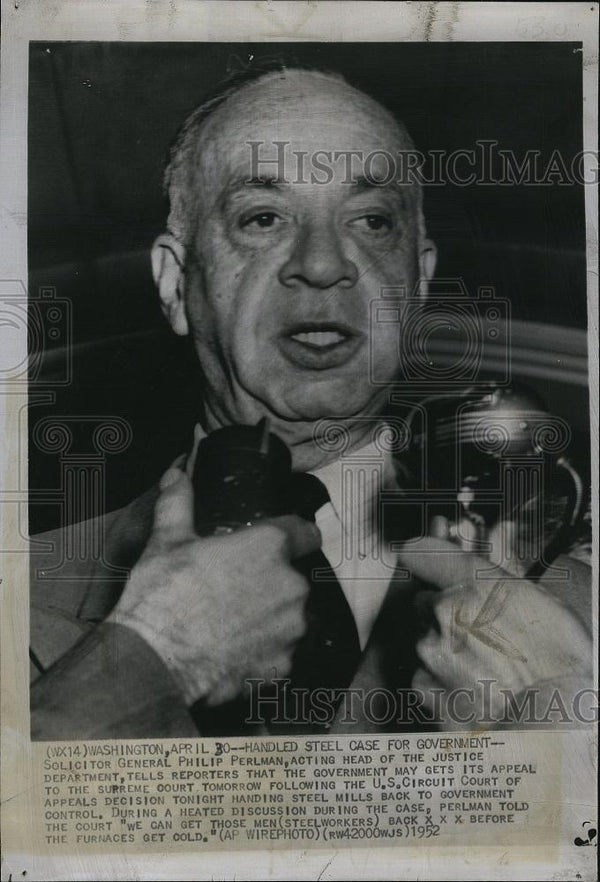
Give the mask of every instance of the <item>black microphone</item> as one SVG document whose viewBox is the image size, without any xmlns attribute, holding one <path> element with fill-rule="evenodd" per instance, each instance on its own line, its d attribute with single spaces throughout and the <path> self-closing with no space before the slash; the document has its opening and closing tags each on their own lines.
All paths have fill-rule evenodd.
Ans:
<svg viewBox="0 0 600 882">
<path fill-rule="evenodd" d="M 198 534 L 204 536 L 228 533 L 266 518 L 284 514 L 288 511 L 291 474 L 291 454 L 286 444 L 276 435 L 269 431 L 269 420 L 265 417 L 255 425 L 231 425 L 215 431 L 202 440 L 198 447 L 192 480 L 195 496 L 195 527 Z"/>
</svg>

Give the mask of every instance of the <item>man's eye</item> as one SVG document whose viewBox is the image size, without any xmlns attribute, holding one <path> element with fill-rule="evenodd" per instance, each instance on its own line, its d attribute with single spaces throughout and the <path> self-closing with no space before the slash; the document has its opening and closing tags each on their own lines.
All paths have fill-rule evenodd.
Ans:
<svg viewBox="0 0 600 882">
<path fill-rule="evenodd" d="M 264 229 L 273 227 L 279 219 L 279 216 L 273 212 L 262 212 L 243 219 L 241 223 L 241 227 L 244 228 L 249 226 L 253 226 Z"/>
<path fill-rule="evenodd" d="M 353 224 L 367 230 L 377 232 L 385 229 L 386 230 L 392 229 L 393 225 L 392 219 L 387 216 L 378 214 L 368 214 L 354 220 Z"/>
</svg>

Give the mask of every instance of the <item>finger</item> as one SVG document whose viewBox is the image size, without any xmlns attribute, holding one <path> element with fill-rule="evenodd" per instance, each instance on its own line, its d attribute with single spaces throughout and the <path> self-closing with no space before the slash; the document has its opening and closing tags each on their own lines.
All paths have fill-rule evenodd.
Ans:
<svg viewBox="0 0 600 882">
<path fill-rule="evenodd" d="M 300 639 L 304 637 L 307 628 L 304 599 L 305 591 L 301 598 L 291 604 L 287 604 L 283 613 L 271 610 L 271 616 L 262 628 L 261 651 L 268 654 L 275 650 L 290 652 Z"/>
<path fill-rule="evenodd" d="M 267 681 L 285 677 L 290 673 L 292 666 L 292 658 L 291 653 L 287 652 L 288 653 L 282 653 L 268 663 L 266 663 L 264 668 L 261 672 Z"/>
<path fill-rule="evenodd" d="M 420 692 L 425 697 L 430 691 L 437 690 L 444 687 L 443 683 L 429 671 L 425 668 L 419 667 L 414 674 L 411 686 L 413 690 Z"/>
<path fill-rule="evenodd" d="M 296 615 L 289 616 L 286 628 L 278 635 L 286 647 L 294 646 L 297 642 L 305 636 L 307 629 L 307 620 L 305 612 L 305 603 L 297 611 Z"/>
<path fill-rule="evenodd" d="M 418 668 L 414 675 L 413 680 L 411 685 L 411 689 L 419 699 L 419 704 L 422 709 L 439 718 L 440 706 L 439 695 L 446 692 L 446 685 L 424 668 Z M 437 719 L 432 719 L 432 722 L 437 722 Z"/>
<path fill-rule="evenodd" d="M 186 460 L 185 470 L 188 476 L 192 478 L 196 460 L 199 445 L 202 440 L 207 437 L 206 434 L 199 423 L 195 425 L 193 439 L 192 448 L 189 455 Z"/>
<path fill-rule="evenodd" d="M 443 590 L 461 585 L 467 586 L 474 582 L 478 571 L 490 571 L 490 563 L 477 555 L 460 550 L 456 545 L 450 542 L 426 536 L 415 545 L 405 544 L 398 555 L 399 562 L 410 570 L 416 578 L 434 585 Z"/>
<path fill-rule="evenodd" d="M 516 535 L 515 526 L 512 521 L 500 521 L 490 531 L 489 538 L 491 549 L 489 554 L 489 558 L 491 562 L 517 575 L 519 574 L 515 551 L 515 541 Z"/>
<path fill-rule="evenodd" d="M 315 524 L 296 515 L 286 515 L 268 520 L 269 523 L 285 533 L 285 553 L 289 560 L 295 560 L 319 549 L 322 541 L 320 530 Z"/>
<path fill-rule="evenodd" d="M 163 541 L 172 541 L 179 540 L 194 534 L 194 503 L 193 490 L 190 480 L 184 472 L 176 468 L 171 468 L 163 476 L 160 484 L 161 492 L 156 503 L 154 517 L 154 534 Z"/>
<path fill-rule="evenodd" d="M 465 551 L 472 550 L 474 542 L 475 544 L 478 538 L 476 525 L 466 518 L 462 518 L 457 525 L 457 536 L 461 549 Z"/>
<path fill-rule="evenodd" d="M 185 455 L 177 457 L 177 458 L 162 476 L 159 482 L 159 488 L 161 491 L 167 489 L 172 484 L 179 480 L 183 469 L 182 466 Z"/>
<path fill-rule="evenodd" d="M 417 642 L 416 652 L 422 668 L 446 686 L 451 684 L 458 685 L 469 681 L 469 678 L 475 676 L 473 672 L 473 658 L 462 651 L 455 651 L 459 648 L 453 645 L 451 640 L 448 636 L 440 635 L 433 630 Z"/>
<path fill-rule="evenodd" d="M 445 516 L 437 515 L 432 518 L 430 528 L 430 532 L 433 537 L 440 539 L 449 539 L 450 525 L 448 520 Z"/>
</svg>

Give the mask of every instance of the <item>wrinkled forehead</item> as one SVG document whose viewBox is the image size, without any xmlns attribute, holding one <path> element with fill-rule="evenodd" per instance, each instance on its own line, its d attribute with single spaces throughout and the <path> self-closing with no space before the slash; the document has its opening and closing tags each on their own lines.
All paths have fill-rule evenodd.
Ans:
<svg viewBox="0 0 600 882">
<path fill-rule="evenodd" d="M 308 71 L 283 71 L 274 73 L 244 87 L 226 100 L 207 120 L 200 133 L 196 157 L 202 176 L 206 175 L 211 185 L 224 182 L 228 176 L 252 175 L 258 143 L 261 156 L 277 155 L 277 143 L 285 143 L 287 156 L 294 157 L 303 152 L 310 158 L 319 151 L 343 153 L 353 151 L 352 166 L 379 152 L 393 153 L 414 149 L 407 132 L 386 109 L 368 96 L 331 75 Z"/>
</svg>

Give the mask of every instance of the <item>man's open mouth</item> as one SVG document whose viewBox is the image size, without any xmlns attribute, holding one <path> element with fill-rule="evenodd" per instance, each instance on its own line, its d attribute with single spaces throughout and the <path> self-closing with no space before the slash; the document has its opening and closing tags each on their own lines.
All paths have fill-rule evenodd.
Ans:
<svg viewBox="0 0 600 882">
<path fill-rule="evenodd" d="M 310 346 L 321 348 L 334 345 L 345 340 L 346 336 L 337 331 L 305 331 L 291 335 L 292 339 Z"/>
<path fill-rule="evenodd" d="M 286 358 L 298 366 L 310 369 L 323 370 L 341 365 L 352 357 L 363 341 L 363 335 L 351 327 L 337 323 L 316 323 L 298 323 L 286 329 L 278 339 L 280 349 Z"/>
</svg>

